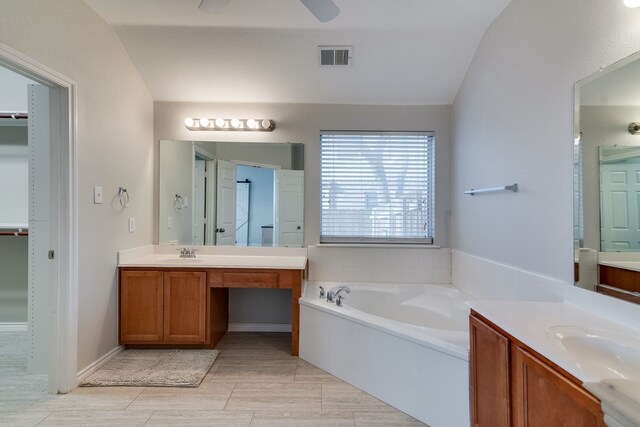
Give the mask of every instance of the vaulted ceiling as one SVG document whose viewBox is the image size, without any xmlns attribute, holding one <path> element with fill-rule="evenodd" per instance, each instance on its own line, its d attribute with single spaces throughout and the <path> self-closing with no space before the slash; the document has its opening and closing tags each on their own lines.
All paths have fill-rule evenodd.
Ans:
<svg viewBox="0 0 640 427">
<path fill-rule="evenodd" d="M 297 0 L 231 0 L 224 12 L 218 15 L 204 14 L 198 8 L 199 0 L 84 0 L 99 14 L 112 25 L 156 100 L 164 101 L 215 102 L 265 102 L 394 105 L 435 105 L 452 103 L 485 30 L 511 0 L 334 0 L 341 10 L 340 15 L 331 22 L 321 23 Z M 328 68 L 318 66 L 318 45 L 353 46 L 352 66 Z"/>
</svg>

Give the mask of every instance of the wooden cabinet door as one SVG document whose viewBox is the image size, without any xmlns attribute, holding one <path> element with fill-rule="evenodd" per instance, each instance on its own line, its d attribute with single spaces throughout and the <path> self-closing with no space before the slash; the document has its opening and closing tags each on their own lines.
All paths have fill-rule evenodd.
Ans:
<svg viewBox="0 0 640 427">
<path fill-rule="evenodd" d="M 120 316 L 119 323 L 121 344 L 132 343 L 146 343 L 161 342 L 163 338 L 163 273 L 158 271 L 121 271 L 120 278 Z"/>
<path fill-rule="evenodd" d="M 509 339 L 475 317 L 470 317 L 470 334 L 471 410 L 472 426 L 477 427 L 506 427 L 510 425 L 510 389 L 509 358 L 510 346 Z"/>
<path fill-rule="evenodd" d="M 570 427 L 605 427 L 599 401 L 581 387 L 547 364 L 520 347 L 515 347 L 513 354 L 514 389 L 513 400 L 514 421 L 516 426 L 539 427 L 557 426 Z"/>
<path fill-rule="evenodd" d="M 204 343 L 206 339 L 206 272 L 164 272 L 164 342 L 200 343 Z"/>
</svg>

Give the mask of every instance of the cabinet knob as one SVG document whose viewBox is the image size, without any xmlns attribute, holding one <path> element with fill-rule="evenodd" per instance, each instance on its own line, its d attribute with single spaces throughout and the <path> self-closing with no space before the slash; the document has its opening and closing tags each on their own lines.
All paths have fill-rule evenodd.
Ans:
<svg viewBox="0 0 640 427">
<path fill-rule="evenodd" d="M 297 229 L 300 230 L 301 228 L 300 224 L 299 226 L 298 224 Z"/>
</svg>

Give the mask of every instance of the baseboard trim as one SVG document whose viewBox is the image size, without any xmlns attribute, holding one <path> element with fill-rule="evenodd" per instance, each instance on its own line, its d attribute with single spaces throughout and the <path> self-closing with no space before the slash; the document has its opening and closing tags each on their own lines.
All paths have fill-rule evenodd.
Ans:
<svg viewBox="0 0 640 427">
<path fill-rule="evenodd" d="M 96 371 L 109 361 L 119 353 L 124 350 L 124 346 L 117 346 L 94 362 L 85 368 L 78 372 L 77 377 L 77 383 L 78 385 L 85 379 Z"/>
<path fill-rule="evenodd" d="M 248 323 L 228 323 L 228 331 L 233 332 L 291 332 L 292 328 L 291 324 L 270 324 Z"/>
<path fill-rule="evenodd" d="M 0 322 L 0 332 L 27 332 L 28 330 L 28 323 L 26 322 Z"/>
</svg>

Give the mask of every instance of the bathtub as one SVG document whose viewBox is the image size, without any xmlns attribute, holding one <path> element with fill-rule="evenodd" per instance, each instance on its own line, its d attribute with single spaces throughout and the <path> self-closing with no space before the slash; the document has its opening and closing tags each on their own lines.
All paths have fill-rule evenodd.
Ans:
<svg viewBox="0 0 640 427">
<path fill-rule="evenodd" d="M 300 357 L 332 374 L 433 427 L 466 426 L 470 425 L 469 404 L 469 340 L 468 323 L 469 309 L 464 302 L 471 298 L 451 285 L 432 285 L 348 284 L 351 294 L 344 294 L 343 306 L 339 307 L 318 298 L 320 285 L 328 290 L 344 283 L 307 282 L 300 303 Z"/>
</svg>

